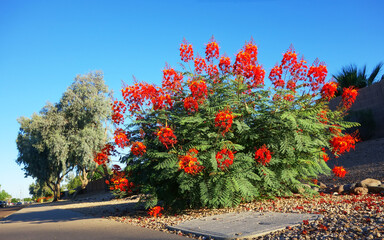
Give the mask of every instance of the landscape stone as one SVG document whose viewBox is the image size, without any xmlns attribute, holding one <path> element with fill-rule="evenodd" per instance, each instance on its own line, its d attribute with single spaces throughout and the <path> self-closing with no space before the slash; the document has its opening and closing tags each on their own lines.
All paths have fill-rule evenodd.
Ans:
<svg viewBox="0 0 384 240">
<path fill-rule="evenodd" d="M 370 186 L 371 187 L 375 187 L 381 185 L 381 181 L 379 180 L 374 179 L 370 178 L 366 178 L 368 179 L 365 179 L 361 181 L 357 184 L 357 187 L 366 187 Z"/>
<path fill-rule="evenodd" d="M 360 195 L 364 195 L 368 193 L 368 189 L 363 187 L 357 187 L 353 189 L 353 192 L 356 194 Z"/>
<path fill-rule="evenodd" d="M 189 233 L 209 238 L 220 239 L 248 239 L 264 235 L 276 231 L 286 229 L 286 228 L 301 224 L 303 220 L 314 221 L 323 216 L 319 214 L 280 213 L 274 212 L 243 212 L 241 213 L 228 213 L 219 215 L 211 216 L 184 222 L 178 225 L 167 227 L 171 230 L 180 231 L 188 234 Z"/>
<path fill-rule="evenodd" d="M 381 186 L 367 186 L 369 192 L 372 193 L 380 193 L 384 192 L 384 185 L 379 185 Z"/>
</svg>

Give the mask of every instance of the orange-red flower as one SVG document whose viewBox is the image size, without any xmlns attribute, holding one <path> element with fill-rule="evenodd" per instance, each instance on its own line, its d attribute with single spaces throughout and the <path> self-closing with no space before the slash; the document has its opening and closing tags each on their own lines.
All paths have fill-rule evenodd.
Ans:
<svg viewBox="0 0 384 240">
<path fill-rule="evenodd" d="M 162 215 L 161 211 L 165 209 L 164 208 L 159 206 L 154 206 L 156 207 L 151 208 L 148 212 L 149 215 L 155 217 L 155 218 L 157 217 L 161 217 Z"/>
<path fill-rule="evenodd" d="M 332 170 L 336 177 L 338 177 L 343 178 L 347 172 L 343 167 L 344 166 L 335 166 Z"/>
<path fill-rule="evenodd" d="M 193 98 L 201 104 L 206 98 L 208 94 L 208 93 L 207 87 L 205 81 L 201 80 L 197 81 L 193 81 L 190 85 L 189 87 Z"/>
<path fill-rule="evenodd" d="M 120 124 L 124 122 L 124 118 L 123 114 L 124 114 L 126 110 L 126 106 L 123 102 L 119 101 L 114 101 L 114 103 L 112 105 L 113 114 L 112 115 L 112 119 L 115 124 Z"/>
<path fill-rule="evenodd" d="M 275 66 L 274 66 L 270 72 L 269 77 L 269 78 L 276 88 L 280 87 L 284 87 L 285 83 L 283 79 L 282 78 L 282 67 L 277 65 Z"/>
<path fill-rule="evenodd" d="M 216 156 L 217 166 L 222 170 L 223 170 L 227 168 L 231 165 L 233 164 L 234 157 L 234 153 L 230 150 L 226 148 L 224 148 L 216 154 Z"/>
<path fill-rule="evenodd" d="M 352 136 L 352 135 L 347 134 L 343 136 L 337 136 L 333 137 L 330 141 L 331 146 L 332 144 L 332 153 L 334 153 L 338 158 L 338 155 L 345 153 L 350 151 L 350 149 L 355 149 L 355 145 L 358 141 L 358 139 L 356 136 Z"/>
<path fill-rule="evenodd" d="M 293 80 L 289 80 L 287 83 L 286 88 L 292 90 L 290 91 L 296 92 L 296 82 Z"/>
<path fill-rule="evenodd" d="M 117 165 L 113 165 L 112 168 L 113 175 L 112 176 L 110 180 L 111 181 L 106 180 L 106 184 L 110 185 L 109 189 L 112 191 L 117 190 L 124 192 L 131 193 L 132 193 L 132 189 L 134 188 L 134 184 L 133 183 L 128 181 L 128 174 L 121 170 L 121 167 Z"/>
<path fill-rule="evenodd" d="M 116 145 L 120 147 L 121 148 L 123 148 L 129 145 L 129 140 L 126 133 L 123 129 L 119 128 L 117 128 L 114 133 L 114 138 Z"/>
<path fill-rule="evenodd" d="M 180 47 L 180 56 L 182 61 L 187 62 L 191 60 L 193 60 L 193 49 L 191 44 L 189 44 L 184 38 L 183 42 Z"/>
<path fill-rule="evenodd" d="M 291 94 L 287 94 L 284 96 L 284 100 L 289 101 L 294 101 L 294 96 Z"/>
<path fill-rule="evenodd" d="M 215 127 L 220 127 L 218 128 L 222 129 L 222 135 L 223 135 L 227 132 L 228 132 L 232 125 L 234 117 L 232 112 L 228 110 L 224 110 L 226 111 L 218 111 L 220 112 L 216 113 L 215 122 Z"/>
<path fill-rule="evenodd" d="M 223 56 L 220 58 L 219 67 L 223 74 L 226 74 L 231 72 L 231 65 L 230 58 L 225 56 Z"/>
<path fill-rule="evenodd" d="M 325 84 L 324 85 L 321 90 L 321 94 L 322 98 L 328 101 L 334 97 L 336 92 L 337 92 L 337 88 L 338 84 L 334 82 L 330 82 Z"/>
<path fill-rule="evenodd" d="M 194 63 L 195 71 L 197 74 L 201 74 L 202 72 L 206 70 L 207 66 L 204 58 L 198 57 L 197 56 L 194 60 Z"/>
<path fill-rule="evenodd" d="M 310 84 L 312 88 L 312 91 L 315 91 L 319 89 L 320 87 L 320 85 L 324 84 L 325 80 L 326 77 L 328 72 L 326 67 L 325 64 L 326 63 L 320 62 L 320 64 L 318 59 L 316 59 L 312 66 L 309 69 L 307 75 L 309 79 Z"/>
<path fill-rule="evenodd" d="M 213 37 L 212 37 L 211 41 L 206 45 L 206 50 L 205 52 L 207 61 L 209 62 L 210 61 L 214 58 L 218 59 L 219 57 L 219 47 L 217 43 Z"/>
<path fill-rule="evenodd" d="M 191 112 L 191 113 L 199 111 L 198 110 L 198 102 L 192 97 L 188 97 L 184 99 L 184 106 L 185 110 Z"/>
<path fill-rule="evenodd" d="M 348 109 L 350 108 L 355 101 L 356 98 L 358 94 L 358 92 L 353 86 L 351 87 L 345 88 L 343 89 L 342 100 L 344 106 Z"/>
<path fill-rule="evenodd" d="M 172 68 L 167 65 L 165 69 L 163 71 L 163 76 L 162 87 L 169 95 L 174 96 L 178 94 L 176 93 L 182 92 L 183 89 L 182 86 L 183 75 L 180 73 L 178 73 Z"/>
<path fill-rule="evenodd" d="M 177 139 L 173 132 L 171 128 L 167 127 L 161 127 L 158 132 L 157 134 L 159 138 L 160 142 L 162 142 L 164 146 L 168 149 L 171 145 L 172 147 L 177 143 Z"/>
<path fill-rule="evenodd" d="M 146 151 L 146 147 L 143 143 L 139 142 L 134 142 L 132 145 L 131 151 L 132 153 L 133 154 L 137 156 L 143 156 Z"/>
<path fill-rule="evenodd" d="M 199 164 L 197 157 L 198 152 L 197 150 L 193 148 L 192 150 L 191 148 L 185 156 L 179 156 L 179 168 L 180 170 L 184 170 L 187 173 L 193 175 L 197 174 L 202 171 L 204 167 Z"/>
<path fill-rule="evenodd" d="M 113 155 L 115 151 L 115 147 L 113 145 L 107 144 L 106 144 L 101 151 L 102 152 L 97 153 L 94 159 L 95 162 L 99 165 L 101 165 L 109 161 L 109 156 Z"/>
<path fill-rule="evenodd" d="M 209 76 L 211 77 L 218 76 L 219 72 L 216 65 L 214 65 L 210 64 L 209 66 L 208 64 L 207 71 Z"/>
<path fill-rule="evenodd" d="M 269 163 L 271 159 L 271 153 L 269 149 L 267 148 L 265 144 L 261 147 L 262 148 L 257 149 L 255 153 L 255 160 L 265 166 L 265 165 Z"/>
</svg>

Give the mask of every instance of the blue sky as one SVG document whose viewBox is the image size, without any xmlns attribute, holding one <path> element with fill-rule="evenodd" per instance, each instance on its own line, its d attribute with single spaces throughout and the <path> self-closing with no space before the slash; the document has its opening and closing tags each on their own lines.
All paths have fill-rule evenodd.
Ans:
<svg viewBox="0 0 384 240">
<path fill-rule="evenodd" d="M 166 62 L 177 68 L 179 61 L 179 47 L 184 36 L 193 46 L 203 56 L 205 45 L 213 34 L 219 43 L 221 53 L 225 52 L 232 58 L 252 36 L 259 49 L 259 63 L 263 65 L 267 72 L 282 58 L 282 54 L 292 43 L 299 54 L 303 54 L 308 62 L 312 63 L 317 57 L 328 65 L 329 76 L 338 72 L 342 66 L 354 63 L 360 66 L 367 65 L 369 71 L 378 63 L 384 60 L 384 17 L 382 13 L 384 2 L 379 0 L 354 1 L 350 0 L 329 1 L 237 0 L 187 1 L 106 1 L 89 0 L 43 1 L 0 0 L 0 102 L 1 106 L 0 131 L 0 187 L 15 197 L 28 197 L 28 185 L 34 181 L 30 178 L 24 178 L 24 173 L 15 162 L 18 154 L 15 142 L 19 127 L 16 119 L 21 116 L 30 116 L 41 109 L 47 101 L 56 103 L 77 74 L 85 74 L 93 70 L 100 70 L 104 72 L 106 84 L 115 91 L 115 96 L 119 97 L 122 80 L 131 85 L 133 74 L 139 80 L 155 83 L 161 83 L 162 71 Z"/>
</svg>

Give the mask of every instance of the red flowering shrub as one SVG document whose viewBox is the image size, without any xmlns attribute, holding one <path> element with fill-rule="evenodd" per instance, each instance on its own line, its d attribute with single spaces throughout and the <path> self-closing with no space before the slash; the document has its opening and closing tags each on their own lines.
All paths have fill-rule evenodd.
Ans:
<svg viewBox="0 0 384 240">
<path fill-rule="evenodd" d="M 132 193 L 132 189 L 134 188 L 134 184 L 133 183 L 128 181 L 127 177 L 128 177 L 126 173 L 122 171 L 121 167 L 117 165 L 112 165 L 112 170 L 113 174 L 110 180 L 106 180 L 106 184 L 108 184 L 111 191 L 115 191 L 116 195 L 118 195 L 122 192 L 124 192 L 124 194 L 128 193 Z"/>
<path fill-rule="evenodd" d="M 332 170 L 335 175 L 336 176 L 342 178 L 344 177 L 347 172 L 346 171 L 342 166 L 335 166 Z"/>
<path fill-rule="evenodd" d="M 281 61 L 267 75 L 271 83 L 269 88 L 264 89 L 265 71 L 258 61 L 258 48 L 253 41 L 247 42 L 236 55 L 234 59 L 220 53 L 221 49 L 213 37 L 206 46 L 204 58 L 195 54 L 192 45 L 184 40 L 180 47 L 181 62 L 188 63 L 189 71 L 180 72 L 167 65 L 163 71 L 163 79 L 161 87 L 143 82 L 136 82 L 130 86 L 122 86 L 123 103 L 116 102 L 113 106 L 115 124 L 121 124 L 127 117 L 131 121 L 125 126 L 130 135 L 120 129 L 116 129 L 114 138 L 116 146 L 122 147 L 131 146 L 130 152 L 121 159 L 127 162 L 127 170 L 132 171 L 131 180 L 118 182 L 117 186 L 133 181 L 141 189 L 151 216 L 160 216 L 161 207 L 155 207 L 160 200 L 164 206 L 177 208 L 194 207 L 219 207 L 236 205 L 243 201 L 250 201 L 262 196 L 285 196 L 291 194 L 305 183 L 309 183 L 319 174 L 327 174 L 333 172 L 325 163 L 330 159 L 326 152 L 329 151 L 338 156 L 354 148 L 357 138 L 351 135 L 343 134 L 344 130 L 356 125 L 342 120 L 357 94 L 357 90 L 346 89 L 343 96 L 343 105 L 332 112 L 328 107 L 327 102 L 334 97 L 337 87 L 336 83 L 326 82 L 327 68 L 325 64 L 316 59 L 311 66 L 304 59 L 300 58 L 292 46 L 284 53 Z M 346 172 L 343 167 L 335 167 L 333 171 L 337 176 L 343 177 Z M 101 154 L 98 162 L 105 162 Z M 122 117 L 125 110 L 129 113 Z"/>
<path fill-rule="evenodd" d="M 351 107 L 355 100 L 358 94 L 358 92 L 355 88 L 351 87 L 347 88 L 345 88 L 343 89 L 342 100 L 344 107 L 346 107 L 348 110 Z"/>
</svg>

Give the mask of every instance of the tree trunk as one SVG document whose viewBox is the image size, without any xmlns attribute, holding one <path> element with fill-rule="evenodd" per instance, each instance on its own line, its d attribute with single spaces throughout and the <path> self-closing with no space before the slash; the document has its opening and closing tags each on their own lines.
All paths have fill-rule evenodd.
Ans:
<svg viewBox="0 0 384 240">
<path fill-rule="evenodd" d="M 86 169 L 82 169 L 82 173 L 79 176 L 81 183 L 81 189 L 85 189 L 89 182 L 88 175 L 88 171 L 87 173 Z"/>
<path fill-rule="evenodd" d="M 54 187 L 54 200 L 52 201 L 58 201 L 60 198 L 60 193 L 61 195 L 60 188 L 60 182 L 59 182 L 55 184 Z"/>
</svg>

